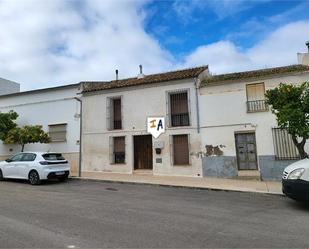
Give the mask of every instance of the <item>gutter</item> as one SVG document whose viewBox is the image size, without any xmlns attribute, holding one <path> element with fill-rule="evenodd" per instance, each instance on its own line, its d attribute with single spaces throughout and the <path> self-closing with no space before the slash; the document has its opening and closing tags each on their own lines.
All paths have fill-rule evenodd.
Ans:
<svg viewBox="0 0 309 249">
<path fill-rule="evenodd" d="M 195 88 L 196 100 L 196 104 L 197 120 L 197 132 L 200 133 L 200 120 L 199 105 L 199 96 L 198 92 L 199 86 L 199 80 L 200 79 L 196 78 L 194 80 Z"/>
<path fill-rule="evenodd" d="M 78 173 L 78 177 L 81 177 L 82 160 L 82 113 L 83 115 L 82 110 L 82 100 L 80 98 L 76 97 L 73 98 L 78 101 L 80 104 L 80 127 L 79 148 L 79 164 Z"/>
</svg>

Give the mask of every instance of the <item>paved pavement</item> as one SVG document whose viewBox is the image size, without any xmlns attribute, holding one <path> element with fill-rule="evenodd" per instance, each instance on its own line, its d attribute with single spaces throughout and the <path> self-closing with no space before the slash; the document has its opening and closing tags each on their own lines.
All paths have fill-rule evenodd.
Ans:
<svg viewBox="0 0 309 249">
<path fill-rule="evenodd" d="M 86 181 L 70 181 L 66 183 L 47 183 L 40 186 L 32 186 L 25 182 L 13 181 L 0 182 L 0 248 L 95 248 L 112 247 L 141 248 L 150 247 L 163 248 L 170 247 L 179 248 L 234 247 L 251 248 L 257 247 L 270 248 L 276 247 L 281 248 L 309 248 L 309 207 L 279 195 L 220 191 L 165 187 L 153 185 L 140 185 Z"/>
<path fill-rule="evenodd" d="M 193 177 L 171 176 L 162 176 L 154 175 L 147 173 L 123 174 L 117 173 L 87 172 L 83 172 L 81 179 L 103 180 L 106 181 L 127 182 L 136 183 L 143 183 L 160 185 L 177 186 L 200 188 L 213 189 L 230 190 L 248 192 L 266 193 L 282 195 L 282 187 L 280 181 L 267 181 L 249 180 L 229 179 L 210 177 Z"/>
</svg>

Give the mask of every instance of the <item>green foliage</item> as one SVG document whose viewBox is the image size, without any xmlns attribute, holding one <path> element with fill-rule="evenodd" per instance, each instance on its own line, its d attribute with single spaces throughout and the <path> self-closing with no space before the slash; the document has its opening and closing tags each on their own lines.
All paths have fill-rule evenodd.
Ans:
<svg viewBox="0 0 309 249">
<path fill-rule="evenodd" d="M 300 153 L 301 157 L 308 157 L 304 150 L 304 146 L 306 141 L 309 137 L 309 82 L 305 82 L 300 85 L 286 84 L 281 83 L 278 87 L 270 90 L 267 90 L 265 95 L 266 99 L 266 103 L 271 106 L 272 112 L 276 115 L 278 124 L 279 127 L 287 130 L 292 136 L 293 141 Z M 303 140 L 299 143 L 297 138 L 301 138 Z"/>
<path fill-rule="evenodd" d="M 16 120 L 18 118 L 18 114 L 12 110 L 7 113 L 1 113 L 0 111 L 0 140 L 4 141 L 5 140 L 7 135 L 10 130 L 17 127 Z"/>
<path fill-rule="evenodd" d="M 20 144 L 22 147 L 22 152 L 25 144 L 34 143 L 49 143 L 50 141 L 49 135 L 42 129 L 42 126 L 38 125 L 28 125 L 26 126 L 20 127 L 16 127 L 10 130 L 7 135 L 4 141 L 5 143 L 12 144 Z"/>
</svg>

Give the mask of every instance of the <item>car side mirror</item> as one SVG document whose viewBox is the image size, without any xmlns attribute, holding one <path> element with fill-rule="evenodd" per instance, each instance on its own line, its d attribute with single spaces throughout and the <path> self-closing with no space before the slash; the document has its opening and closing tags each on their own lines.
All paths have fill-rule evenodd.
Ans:
<svg viewBox="0 0 309 249">
<path fill-rule="evenodd" d="M 8 162 L 12 162 L 12 160 L 11 159 L 7 159 L 4 161 Z"/>
</svg>

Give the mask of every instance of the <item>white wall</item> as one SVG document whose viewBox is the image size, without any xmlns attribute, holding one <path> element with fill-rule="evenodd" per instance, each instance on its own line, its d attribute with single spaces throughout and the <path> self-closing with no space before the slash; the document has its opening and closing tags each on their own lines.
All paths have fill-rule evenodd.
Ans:
<svg viewBox="0 0 309 249">
<path fill-rule="evenodd" d="M 71 87 L 67 87 L 33 91 L 3 96 L 0 96 L 0 112 L 6 112 L 13 110 L 17 112 L 19 116 L 17 120 L 18 125 L 42 125 L 44 130 L 48 133 L 48 125 L 52 124 L 67 123 L 67 142 L 52 142 L 48 144 L 29 144 L 25 145 L 25 151 L 51 151 L 60 152 L 66 154 L 79 153 L 79 144 L 77 143 L 79 139 L 79 117 L 78 117 L 80 106 L 75 98 L 78 90 L 76 85 Z M 0 144 L 0 156 L 6 156 L 20 151 L 21 147 L 17 145 L 10 145 L 1 143 Z M 74 158 L 74 164 L 76 164 L 78 159 Z"/>
<path fill-rule="evenodd" d="M 270 111 L 264 112 L 247 113 L 246 106 L 246 84 L 258 83 L 265 82 L 265 90 L 278 86 L 280 82 L 285 83 L 297 83 L 309 81 L 309 72 L 306 73 L 297 73 L 287 76 L 257 80 L 244 81 L 231 83 L 209 85 L 200 89 L 200 111 L 202 148 L 205 148 L 205 145 L 222 145 L 226 146 L 223 150 L 225 156 L 236 156 L 235 145 L 234 132 L 241 131 L 256 131 L 257 155 L 274 155 L 274 151 L 271 128 L 277 126 L 276 118 Z"/>
<path fill-rule="evenodd" d="M 133 135 L 138 135 L 147 134 L 146 129 L 146 118 L 150 116 L 166 116 L 167 112 L 167 98 L 167 92 L 183 89 L 189 89 L 190 98 L 191 126 L 183 128 L 167 128 L 166 133 L 162 135 L 156 140 L 164 141 L 165 147 L 160 156 L 156 156 L 153 150 L 153 170 L 154 174 L 186 175 L 194 176 L 201 175 L 201 160 L 193 155 L 190 156 L 191 162 L 191 166 L 172 166 L 170 158 L 170 135 L 175 134 L 190 134 L 191 153 L 197 153 L 200 149 L 200 138 L 197 134 L 196 101 L 195 95 L 194 80 L 191 80 L 187 80 L 163 83 L 145 87 L 127 88 L 117 89 L 96 93 L 88 94 L 83 97 L 83 160 L 82 167 L 84 171 L 103 171 L 132 173 L 133 169 Z M 107 97 L 112 97 L 114 96 L 122 96 L 123 116 L 123 129 L 118 131 L 108 131 L 106 127 L 106 109 Z M 122 136 L 126 136 L 126 164 L 122 165 L 116 165 L 110 164 L 109 136 Z M 156 164 L 155 159 L 157 157 L 162 158 L 163 164 Z"/>
<path fill-rule="evenodd" d="M 10 94 L 11 93 L 15 93 L 20 91 L 20 84 L 17 83 L 12 81 L 1 78 L 0 79 L 0 95 Z"/>
</svg>

